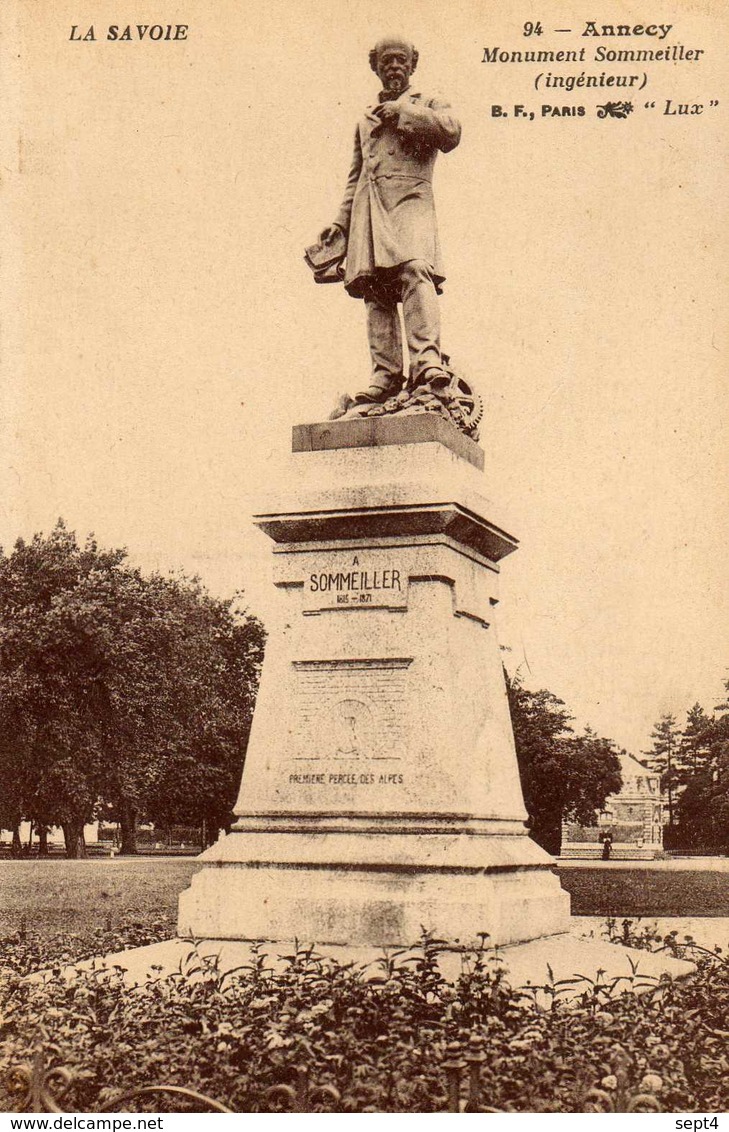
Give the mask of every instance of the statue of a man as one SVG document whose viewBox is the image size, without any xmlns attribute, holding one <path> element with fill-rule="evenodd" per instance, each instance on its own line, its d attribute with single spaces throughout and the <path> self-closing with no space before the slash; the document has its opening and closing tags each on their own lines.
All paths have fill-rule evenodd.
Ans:
<svg viewBox="0 0 729 1132">
<path fill-rule="evenodd" d="M 443 369 L 440 345 L 440 320 L 437 296 L 444 278 L 439 246 L 432 188 L 433 168 L 438 151 L 448 152 L 459 144 L 461 128 L 447 101 L 420 93 L 410 84 L 419 56 L 412 44 L 397 37 L 381 39 L 370 53 L 370 65 L 383 85 L 377 103 L 368 107 L 356 128 L 353 160 L 340 210 L 334 223 L 319 235 L 323 245 L 335 240 L 340 229 L 347 241 L 345 288 L 351 296 L 365 300 L 372 367 L 370 386 L 354 398 L 360 404 L 384 402 L 401 390 L 406 380 L 402 372 L 402 345 L 397 303 L 401 302 L 410 363 L 409 388 L 426 385 L 433 390 L 447 386 L 452 378 Z"/>
</svg>

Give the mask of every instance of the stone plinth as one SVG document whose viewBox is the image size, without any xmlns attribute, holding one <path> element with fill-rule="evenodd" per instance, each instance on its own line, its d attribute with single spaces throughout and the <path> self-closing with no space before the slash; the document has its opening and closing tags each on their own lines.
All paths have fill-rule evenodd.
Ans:
<svg viewBox="0 0 729 1132">
<path fill-rule="evenodd" d="M 294 426 L 292 440 L 292 452 L 372 447 L 439 442 L 482 471 L 484 467 L 484 452 L 477 443 L 453 427 L 452 423 L 438 415 L 430 414 L 415 414 L 411 415 L 384 415 L 380 417 L 330 421 L 315 424 Z"/>
<path fill-rule="evenodd" d="M 648 990 L 654 982 L 667 975 L 672 978 L 683 978 L 694 969 L 693 963 L 676 959 L 663 952 L 652 952 L 619 946 L 598 938 L 582 938 L 587 929 L 584 918 L 575 917 L 570 931 L 504 947 L 485 954 L 495 960 L 497 955 L 506 971 L 506 982 L 515 989 L 531 986 L 532 993 L 523 1000 L 524 1007 L 533 1000 L 534 988 L 563 982 L 559 992 L 560 1001 L 569 1002 L 581 998 L 593 982 L 637 993 Z M 125 984 L 132 986 L 170 976 L 189 967 L 192 948 L 200 958 L 212 962 L 220 974 L 253 964 L 257 960 L 250 942 L 209 940 L 192 941 L 178 938 L 75 963 L 63 970 L 63 975 L 72 981 L 78 969 L 111 969 L 123 972 Z M 367 978 L 381 978 L 381 951 L 374 946 L 332 946 L 326 949 L 326 958 L 340 964 L 353 964 L 363 970 Z M 440 973 L 449 982 L 455 985 L 469 961 L 456 947 L 440 953 L 437 960 Z M 279 971 L 286 971 L 291 947 L 288 943 L 263 947 L 267 966 Z M 538 1004 L 548 1009 L 552 1006 L 551 995 L 542 993 L 535 998 Z M 192 983 L 204 978 L 200 964 L 194 961 L 197 971 L 188 977 Z M 27 977 L 29 982 L 41 982 L 48 974 L 37 972 Z M 727 936 L 715 934 L 704 946 L 711 947 L 716 939 Z"/>
<path fill-rule="evenodd" d="M 509 944 L 566 931 L 570 902 L 553 871 L 553 860 L 528 837 L 494 618 L 500 561 L 517 547 L 483 492 L 480 448 L 444 420 L 426 416 L 301 426 L 295 431 L 289 491 L 264 502 L 254 520 L 273 540 L 273 579 L 279 607 L 269 638 L 233 831 L 203 855 L 204 867 L 180 899 L 180 934 L 219 939 L 316 941 L 318 945 L 384 946 L 413 943 L 423 927 L 464 943 L 487 931 L 494 943 Z"/>
</svg>

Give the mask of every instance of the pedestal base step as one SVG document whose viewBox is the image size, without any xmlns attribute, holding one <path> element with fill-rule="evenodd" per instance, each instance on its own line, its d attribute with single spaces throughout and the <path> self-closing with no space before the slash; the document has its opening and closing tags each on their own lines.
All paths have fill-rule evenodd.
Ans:
<svg viewBox="0 0 729 1132">
<path fill-rule="evenodd" d="M 569 924 L 570 899 L 559 883 L 551 858 L 524 833 L 517 836 L 469 836 L 465 834 L 363 834 L 243 833 L 231 833 L 203 855 L 205 867 L 193 877 L 191 887 L 180 896 L 178 930 L 183 937 L 272 941 L 300 940 L 328 946 L 397 947 L 413 945 L 424 930 L 465 945 L 485 934 L 493 945 L 511 944 L 564 932 Z"/>
<path fill-rule="evenodd" d="M 591 981 L 611 982 L 618 978 L 618 987 L 640 993 L 664 975 L 679 979 L 694 970 L 693 964 L 657 953 L 629 948 L 578 935 L 580 920 L 573 920 L 573 930 L 540 939 L 505 947 L 492 954 L 506 966 L 508 983 L 514 988 L 535 987 L 580 976 L 581 980 L 561 989 L 560 998 L 568 1001 L 588 990 Z M 75 965 L 82 968 L 119 967 L 125 970 L 125 981 L 130 987 L 184 969 L 191 952 L 201 957 L 214 957 L 220 973 L 249 964 L 252 956 L 251 945 L 245 941 L 215 940 L 194 941 L 178 937 L 171 940 L 100 957 Z M 369 947 L 329 947 L 316 948 L 316 953 L 341 964 L 352 963 L 371 968 L 373 976 L 382 974 L 377 962 L 383 950 Z M 439 966 L 448 982 L 455 982 L 462 971 L 462 952 L 449 950 L 439 956 Z M 282 956 L 291 954 L 292 944 L 270 944 L 263 949 L 274 967 L 286 965 Z M 542 1000 L 547 1006 L 549 996 L 542 995 Z"/>
</svg>

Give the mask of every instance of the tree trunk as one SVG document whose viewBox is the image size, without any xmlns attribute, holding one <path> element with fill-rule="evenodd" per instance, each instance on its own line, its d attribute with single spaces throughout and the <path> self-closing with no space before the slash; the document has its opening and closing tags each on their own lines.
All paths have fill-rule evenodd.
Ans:
<svg viewBox="0 0 729 1132">
<path fill-rule="evenodd" d="M 82 819 L 73 819 L 62 824 L 66 850 L 66 856 L 70 859 L 86 858 L 86 849 L 84 837 L 84 823 Z"/>
<path fill-rule="evenodd" d="M 42 824 L 37 827 L 38 839 L 38 851 L 40 857 L 49 856 L 48 837 L 48 827 Z"/>
<path fill-rule="evenodd" d="M 12 829 L 12 833 L 11 856 L 14 858 L 19 858 L 22 854 L 22 847 L 19 823 L 16 823 Z"/>
<path fill-rule="evenodd" d="M 128 801 L 123 800 L 119 809 L 119 822 L 121 830 L 121 838 L 120 855 L 135 855 L 137 852 L 137 816 L 135 807 L 131 805 Z"/>
</svg>

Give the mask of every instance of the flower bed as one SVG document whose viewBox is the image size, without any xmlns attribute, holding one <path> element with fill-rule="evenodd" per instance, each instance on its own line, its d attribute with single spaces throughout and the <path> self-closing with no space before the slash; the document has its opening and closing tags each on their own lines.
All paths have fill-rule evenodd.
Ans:
<svg viewBox="0 0 729 1132">
<path fill-rule="evenodd" d="M 426 937 L 414 949 L 382 957 L 375 980 L 351 966 L 338 966 L 305 949 L 292 953 L 284 969 L 271 970 L 263 953 L 241 970 L 223 975 L 192 952 L 183 971 L 129 991 L 118 971 L 78 971 L 70 977 L 61 968 L 77 959 L 170 935 L 168 923 L 115 934 L 41 942 L 30 935 L 2 940 L 0 1081 L 20 1063 L 30 1062 L 41 1041 L 46 1064 L 67 1066 L 74 1080 L 59 1102 L 64 1109 L 95 1112 L 132 1086 L 162 1083 L 193 1089 L 243 1113 L 289 1104 L 294 1094 L 273 1086 L 297 1086 L 303 1106 L 348 1111 L 444 1111 L 463 1050 L 478 1049 L 481 1105 L 525 1111 L 587 1111 L 589 1089 L 601 1085 L 603 1096 L 650 1091 L 664 1111 L 724 1112 L 729 1106 L 729 1067 L 724 1019 L 729 1015 L 729 968 L 720 957 L 699 953 L 697 973 L 678 983 L 662 983 L 639 997 L 586 983 L 579 1004 L 564 1005 L 558 984 L 550 986 L 551 1010 L 539 1009 L 526 994 L 511 989 L 502 964 L 485 946 L 465 957 L 457 985 L 446 984 L 438 970 L 439 942 Z M 5 1112 L 28 1106 L 23 1095 L 7 1087 L 1 1099 Z M 661 943 L 644 931 L 640 940 L 620 926 L 621 938 L 651 946 Z M 338 1092 L 305 1096 L 305 1088 L 328 1083 Z M 615 1046 L 623 1050 L 622 1079 L 615 1073 Z M 41 981 L 26 981 L 23 976 L 51 965 Z"/>
</svg>

